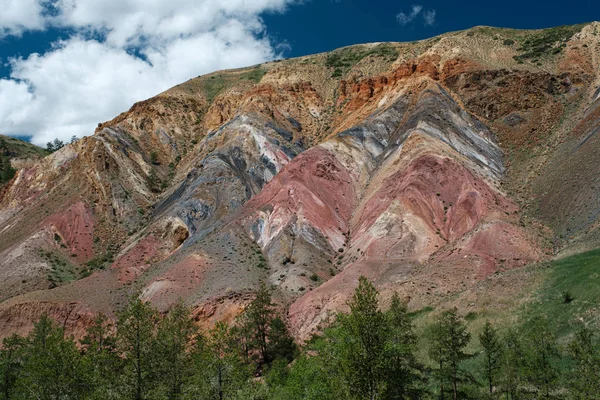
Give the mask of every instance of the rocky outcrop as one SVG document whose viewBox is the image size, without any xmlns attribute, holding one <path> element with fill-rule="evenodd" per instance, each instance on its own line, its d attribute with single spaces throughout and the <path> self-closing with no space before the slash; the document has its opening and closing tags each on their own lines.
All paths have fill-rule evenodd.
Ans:
<svg viewBox="0 0 600 400">
<path fill-rule="evenodd" d="M 269 282 L 281 307 L 289 309 L 289 326 L 298 338 L 306 339 L 344 306 L 361 274 L 373 279 L 386 299 L 399 290 L 415 309 L 461 293 L 490 276 L 561 253 L 600 245 L 598 205 L 600 184 L 594 183 L 598 165 L 599 59 L 598 24 L 588 24 L 571 38 L 562 38 L 553 51 L 534 60 L 520 50 L 526 37 L 546 37 L 544 31 L 522 32 L 477 28 L 415 43 L 354 46 L 323 54 L 198 77 L 138 104 L 111 121 L 99 125 L 96 133 L 22 168 L 0 196 L 0 325 L 3 333 L 25 333 L 44 311 L 64 323 L 69 332 L 79 335 L 96 312 L 115 314 L 132 295 L 139 295 L 162 311 L 181 299 L 193 307 L 198 322 L 209 325 L 218 320 L 231 320 L 246 305 L 260 280 Z"/>
</svg>

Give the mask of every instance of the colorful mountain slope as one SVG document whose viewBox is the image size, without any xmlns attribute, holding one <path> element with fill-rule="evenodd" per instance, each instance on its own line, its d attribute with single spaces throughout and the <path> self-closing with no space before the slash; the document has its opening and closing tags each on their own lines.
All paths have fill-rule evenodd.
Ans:
<svg viewBox="0 0 600 400">
<path fill-rule="evenodd" d="M 270 283 L 281 306 L 289 310 L 289 324 L 297 338 L 306 339 L 335 311 L 342 309 L 360 274 L 372 278 L 385 296 L 399 290 L 416 310 L 461 295 L 496 276 L 553 256 L 600 246 L 597 172 L 600 70 L 600 23 L 535 31 L 519 31 L 482 27 L 412 43 L 389 43 L 353 46 L 326 53 L 198 77 L 136 105 L 113 120 L 99 125 L 96 133 L 21 169 L 0 196 L 0 333 L 26 332 L 42 313 L 50 313 L 77 335 L 99 311 L 114 315 L 131 295 L 138 295 L 163 310 L 182 298 L 193 307 L 198 320 L 205 323 L 232 318 L 249 301 L 260 280 Z"/>
</svg>

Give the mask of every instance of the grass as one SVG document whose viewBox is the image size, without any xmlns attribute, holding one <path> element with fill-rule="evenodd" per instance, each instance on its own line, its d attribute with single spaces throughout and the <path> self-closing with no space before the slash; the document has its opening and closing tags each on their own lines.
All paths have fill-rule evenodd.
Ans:
<svg viewBox="0 0 600 400">
<path fill-rule="evenodd" d="M 23 140 L 18 139 L 2 135 L 0 135 L 0 150 L 6 155 L 12 158 L 14 157 L 21 158 L 29 158 L 27 157 L 38 158 L 44 157 L 51 153 L 45 149 L 41 148 Z"/>
<path fill-rule="evenodd" d="M 524 329 L 534 329 L 534 318 L 539 317 L 545 318 L 560 338 L 566 338 L 581 326 L 582 321 L 597 329 L 600 325 L 600 249 L 572 256 L 559 260 L 551 262 L 546 280 L 536 292 L 533 301 L 525 306 L 521 317 Z"/>
<path fill-rule="evenodd" d="M 535 62 L 540 58 L 560 53 L 570 38 L 582 29 L 584 25 L 563 26 L 542 30 L 533 33 L 522 42 L 522 46 L 517 50 L 523 53 L 514 57 L 515 60 L 521 62 L 528 60 Z"/>
<path fill-rule="evenodd" d="M 339 77 L 341 76 L 359 62 L 366 57 L 372 56 L 373 57 L 384 58 L 391 62 L 397 59 L 399 55 L 399 51 L 391 44 L 387 43 L 382 43 L 372 48 L 368 49 L 357 47 L 349 47 L 333 51 L 326 57 L 325 66 L 328 68 L 334 69 L 332 77 Z"/>
<path fill-rule="evenodd" d="M 51 268 L 48 274 L 47 279 L 54 285 L 66 282 L 70 282 L 78 279 L 79 275 L 74 266 L 70 262 L 66 261 L 63 255 L 57 252 L 51 251 L 41 251 L 41 256 L 47 261 Z"/>
<path fill-rule="evenodd" d="M 253 69 L 236 74 L 228 73 L 222 73 L 209 76 L 204 79 L 201 84 L 201 88 L 206 97 L 209 102 L 212 102 L 216 96 L 217 96 L 226 89 L 234 85 L 240 81 L 249 81 L 258 84 L 266 72 L 263 68 L 255 67 Z"/>
</svg>

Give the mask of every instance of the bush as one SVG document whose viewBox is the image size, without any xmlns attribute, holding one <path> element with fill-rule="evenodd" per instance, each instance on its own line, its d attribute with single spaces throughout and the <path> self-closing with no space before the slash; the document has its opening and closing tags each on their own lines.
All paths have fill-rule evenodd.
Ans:
<svg viewBox="0 0 600 400">
<path fill-rule="evenodd" d="M 562 295 L 563 301 L 564 304 L 568 304 L 572 302 L 574 299 L 574 298 L 569 291 L 564 291 Z"/>
</svg>

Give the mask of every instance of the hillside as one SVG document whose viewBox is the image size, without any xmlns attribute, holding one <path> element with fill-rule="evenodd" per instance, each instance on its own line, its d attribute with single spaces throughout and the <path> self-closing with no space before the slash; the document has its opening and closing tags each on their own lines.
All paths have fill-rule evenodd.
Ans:
<svg viewBox="0 0 600 400">
<path fill-rule="evenodd" d="M 409 301 L 410 311 L 456 303 L 464 313 L 522 306 L 513 296 L 533 293 L 546 280 L 528 272 L 535 265 L 600 246 L 600 23 L 530 31 L 477 27 L 413 43 L 378 43 L 352 46 L 325 53 L 200 76 L 135 105 L 130 110 L 98 126 L 95 133 L 20 169 L 0 197 L 0 333 L 28 333 L 35 319 L 47 312 L 73 334 L 80 335 L 100 311 L 112 316 L 136 294 L 163 312 L 180 299 L 193 308 L 196 321 L 209 325 L 218 320 L 231 320 L 251 300 L 260 280 L 275 290 L 274 298 L 287 315 L 287 323 L 297 339 L 307 340 L 333 312 L 343 310 L 361 274 L 373 281 L 386 302 L 396 290 Z"/>
<path fill-rule="evenodd" d="M 25 141 L 2 135 L 0 135 L 0 185 L 2 185 L 9 181 L 14 176 L 15 168 L 20 168 L 27 164 L 30 164 L 46 156 L 49 152 Z"/>
</svg>

